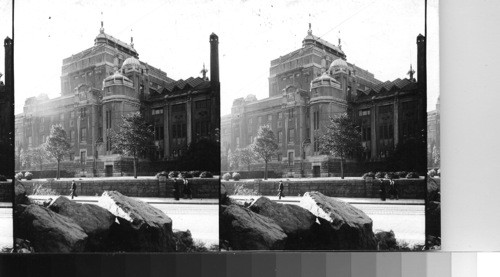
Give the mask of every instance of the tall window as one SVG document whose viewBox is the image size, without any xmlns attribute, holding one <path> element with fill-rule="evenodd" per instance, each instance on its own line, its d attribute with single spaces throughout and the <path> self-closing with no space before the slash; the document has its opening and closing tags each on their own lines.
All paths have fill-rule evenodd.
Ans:
<svg viewBox="0 0 500 277">
<path fill-rule="evenodd" d="M 288 143 L 293 143 L 295 140 L 295 130 L 293 129 L 288 129 Z"/>
<path fill-rule="evenodd" d="M 111 116 L 111 112 L 112 111 L 108 110 L 106 112 L 106 129 L 111 129 L 111 121 L 112 123 L 111 119 L 112 120 Z"/>
<path fill-rule="evenodd" d="M 83 128 L 81 128 L 80 139 L 81 142 L 86 142 L 87 140 L 87 128 L 85 127 Z"/>
<path fill-rule="evenodd" d="M 294 152 L 288 152 L 288 165 L 290 166 L 294 164 Z"/>
<path fill-rule="evenodd" d="M 282 131 L 278 131 L 278 143 L 282 143 L 283 141 L 283 132 Z"/>
<path fill-rule="evenodd" d="M 319 115 L 319 111 L 314 111 L 313 116 L 313 124 L 314 130 L 318 130 L 319 128 L 319 121 L 320 117 Z"/>
<path fill-rule="evenodd" d="M 81 151 L 80 154 L 80 163 L 82 164 L 86 164 L 86 160 L 87 156 L 86 153 L 87 155 L 86 151 Z"/>
<path fill-rule="evenodd" d="M 378 130 L 379 146 L 380 144 L 379 151 L 379 157 L 384 158 L 388 157 L 389 154 L 393 149 L 394 126 L 393 105 L 379 106 L 378 121 Z"/>
<path fill-rule="evenodd" d="M 293 108 L 288 110 L 288 115 L 289 119 L 295 118 L 294 117 L 294 109 Z"/>
</svg>

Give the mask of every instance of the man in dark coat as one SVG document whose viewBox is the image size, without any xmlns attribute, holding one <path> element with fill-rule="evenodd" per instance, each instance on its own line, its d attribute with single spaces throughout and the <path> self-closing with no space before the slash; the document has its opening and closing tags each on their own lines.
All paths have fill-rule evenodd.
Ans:
<svg viewBox="0 0 500 277">
<path fill-rule="evenodd" d="M 390 178 L 389 181 L 390 191 L 389 189 L 390 198 L 391 200 L 395 198 L 397 200 L 399 199 L 399 195 L 397 186 L 392 178 Z"/>
<path fill-rule="evenodd" d="M 179 178 L 175 178 L 177 179 L 174 179 L 174 191 L 173 189 L 174 198 L 175 200 L 179 200 L 180 196 L 180 182 L 182 182 Z"/>
<path fill-rule="evenodd" d="M 284 193 L 283 192 L 284 188 L 283 183 L 281 180 L 279 183 L 278 194 L 278 198 L 281 199 L 281 197 L 285 197 Z"/>
<path fill-rule="evenodd" d="M 71 193 L 70 195 L 72 200 L 75 197 L 77 197 L 76 191 L 77 187 L 76 183 L 73 179 L 71 186 Z"/>
<path fill-rule="evenodd" d="M 380 197 L 382 201 L 386 201 L 386 191 L 385 180 L 383 179 L 377 179 L 379 183 L 380 188 L 379 192 L 380 190 Z"/>
<path fill-rule="evenodd" d="M 183 179 L 184 184 L 183 195 L 184 193 L 184 197 L 186 200 L 189 196 L 189 199 L 192 199 L 192 193 L 191 186 L 188 180 L 187 179 Z"/>
</svg>

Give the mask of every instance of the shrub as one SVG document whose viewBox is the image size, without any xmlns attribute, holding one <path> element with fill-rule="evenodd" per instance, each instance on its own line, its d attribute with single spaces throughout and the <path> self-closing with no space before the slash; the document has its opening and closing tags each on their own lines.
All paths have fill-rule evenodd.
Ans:
<svg viewBox="0 0 500 277">
<path fill-rule="evenodd" d="M 390 232 L 384 231 L 382 231 L 375 233 L 375 237 L 377 241 L 378 247 L 377 251 L 378 250 L 398 250 L 398 247 L 396 239 L 393 230 L 388 231 Z"/>
<path fill-rule="evenodd" d="M 385 174 L 385 178 L 388 179 L 399 179 L 399 176 L 397 175 L 393 172 L 388 172 Z"/>
<path fill-rule="evenodd" d="M 440 173 L 440 169 L 437 169 L 437 175 L 440 176 L 441 172 Z"/>
<path fill-rule="evenodd" d="M 239 173 L 235 172 L 234 172 L 232 176 L 232 177 L 235 181 L 239 181 L 241 177 Z"/>
<path fill-rule="evenodd" d="M 172 171 L 168 174 L 168 178 L 173 179 L 173 178 L 177 178 L 180 172 L 178 171 Z"/>
<path fill-rule="evenodd" d="M 378 172 L 375 174 L 375 178 L 384 178 L 386 174 L 385 172 Z"/>
<path fill-rule="evenodd" d="M 429 177 L 435 177 L 437 175 L 437 171 L 434 169 L 430 169 L 432 170 L 429 170 L 427 174 L 428 174 Z"/>
<path fill-rule="evenodd" d="M 158 173 L 154 176 L 157 178 L 160 178 L 158 177 L 163 176 L 168 177 L 168 173 L 166 171 L 162 171 Z"/>
<path fill-rule="evenodd" d="M 362 178 L 366 180 L 366 178 L 373 178 L 375 177 L 375 173 L 371 172 L 369 172 L 364 174 L 363 174 Z"/>
<path fill-rule="evenodd" d="M 191 173 L 193 177 L 199 177 L 201 173 L 200 171 L 190 171 L 190 173 Z"/>
<path fill-rule="evenodd" d="M 15 179 L 20 180 L 24 177 L 23 173 L 21 172 L 17 172 L 19 173 L 15 174 Z"/>
<path fill-rule="evenodd" d="M 213 178 L 213 174 L 211 172 L 205 171 L 201 173 L 200 173 L 199 177 L 202 178 Z"/>
<path fill-rule="evenodd" d="M 25 175 L 26 180 L 32 180 L 33 178 L 33 174 L 30 172 L 26 172 Z"/>
<path fill-rule="evenodd" d="M 180 178 L 193 178 L 193 175 L 189 172 L 183 171 L 179 173 L 177 177 Z"/>
<path fill-rule="evenodd" d="M 0 175 L 0 181 L 7 181 L 6 177 L 4 175 Z"/>
<path fill-rule="evenodd" d="M 256 196 L 261 195 L 257 189 L 252 188 L 248 188 L 242 183 L 243 184 L 239 185 L 236 186 L 233 194 L 236 195 L 249 195 Z"/>
<path fill-rule="evenodd" d="M 414 179 L 419 178 L 419 177 L 418 173 L 414 172 L 411 172 L 407 174 L 406 177 L 408 179 Z"/>
<path fill-rule="evenodd" d="M 408 173 L 409 172 L 403 171 L 399 171 L 395 173 L 396 176 L 397 174 L 399 178 L 406 178 L 406 177 Z"/>
<path fill-rule="evenodd" d="M 225 173 L 222 177 L 223 180 L 227 181 L 231 179 L 231 174 L 229 173 Z"/>
</svg>

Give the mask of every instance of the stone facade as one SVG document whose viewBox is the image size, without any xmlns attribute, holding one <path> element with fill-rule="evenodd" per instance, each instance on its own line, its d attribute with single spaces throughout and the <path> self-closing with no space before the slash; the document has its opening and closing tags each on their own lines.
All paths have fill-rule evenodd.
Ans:
<svg viewBox="0 0 500 277">
<path fill-rule="evenodd" d="M 114 153 L 109 135 L 110 131 L 117 131 L 124 115 L 140 111 L 154 128 L 155 137 L 149 155 L 142 157 L 140 161 L 172 161 L 178 159 L 191 143 L 203 138 L 216 141 L 220 115 L 220 86 L 218 76 L 218 37 L 214 34 L 210 35 L 211 59 L 211 76 L 217 78 L 209 80 L 205 75 L 208 70 L 202 70 L 203 76 L 175 81 L 167 76 L 165 72 L 138 59 L 139 53 L 134 49 L 133 39 L 127 44 L 105 33 L 101 24 L 100 32 L 94 40 L 94 46 L 63 60 L 61 79 L 61 96 L 50 100 L 44 95 L 28 98 L 25 102 L 23 113 L 16 116 L 16 144 L 18 151 L 38 146 L 45 142 L 52 125 L 61 124 L 65 130 L 72 147 L 71 153 L 63 164 L 62 169 L 73 170 L 77 175 L 94 176 L 106 176 L 121 175 L 132 170 L 132 158 Z"/>
<path fill-rule="evenodd" d="M 384 162 L 400 142 L 419 135 L 417 131 L 425 129 L 425 88 L 413 78 L 414 71 L 410 68 L 410 78 L 384 82 L 377 80 L 372 73 L 346 61 L 346 56 L 340 45 L 336 46 L 317 37 L 309 30 L 301 48 L 277 59 L 271 61 L 269 83 L 269 97 L 261 100 L 252 95 L 234 100 L 231 114 L 223 116 L 221 122 L 222 164 L 227 166 L 227 156 L 230 151 L 250 145 L 255 137 L 260 126 L 269 125 L 275 134 L 279 147 L 278 155 L 269 165 L 270 170 L 282 172 L 284 176 L 337 176 L 340 172 L 331 170 L 332 164 L 337 158 L 320 154 L 320 146 L 315 140 L 315 133 L 328 124 L 330 116 L 350 112 L 361 127 L 362 135 L 361 142 L 364 148 L 362 160 L 366 162 Z M 417 39 L 418 48 L 425 47 L 425 39 L 421 34 Z M 425 56 L 419 56 L 419 63 L 425 63 Z M 255 164 L 251 170 L 262 168 L 261 164 Z"/>
<path fill-rule="evenodd" d="M 436 156 L 440 154 L 440 100 L 439 97 L 436 105 L 436 109 L 427 113 L 427 139 L 428 167 L 439 167 L 441 162 L 436 162 Z"/>
</svg>

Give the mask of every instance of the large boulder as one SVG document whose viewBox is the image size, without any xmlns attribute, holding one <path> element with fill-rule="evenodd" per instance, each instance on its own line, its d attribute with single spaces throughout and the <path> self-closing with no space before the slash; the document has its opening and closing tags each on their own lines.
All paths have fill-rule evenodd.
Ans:
<svg viewBox="0 0 500 277">
<path fill-rule="evenodd" d="M 30 201 L 27 195 L 26 189 L 25 188 L 22 184 L 22 183 L 17 180 L 15 180 L 15 186 L 14 191 L 15 195 L 14 204 L 17 205 L 21 204 L 22 205 L 29 205 L 30 203 Z"/>
<path fill-rule="evenodd" d="M 277 203 L 266 197 L 260 197 L 252 202 L 248 209 L 254 212 L 272 219 L 279 225 L 288 236 L 296 236 L 309 231 L 316 221 L 316 216 L 307 210 L 297 205 L 289 205 Z"/>
<path fill-rule="evenodd" d="M 84 230 L 72 219 L 54 212 L 49 209 L 33 204 L 26 206 L 17 219 L 19 227 L 15 236 L 29 240 L 31 242 L 35 252 L 49 252 L 58 253 L 81 252 L 85 250 L 88 237 Z"/>
<path fill-rule="evenodd" d="M 220 218 L 220 233 L 221 239 L 227 241 L 233 250 L 284 250 L 287 237 L 282 228 L 271 219 L 253 212 L 251 210 L 233 204 L 224 208 Z"/>
<path fill-rule="evenodd" d="M 323 244 L 325 249 L 340 250 L 376 250 L 377 244 L 372 228 L 372 220 L 362 211 L 347 203 L 332 197 L 328 197 L 318 192 L 306 192 L 300 202 L 300 206 L 309 211 L 317 217 L 320 223 L 321 233 L 318 238 Z"/>
<path fill-rule="evenodd" d="M 98 204 L 101 207 L 111 212 L 117 218 L 118 224 L 113 225 L 111 237 L 114 241 L 113 245 L 117 247 L 116 251 L 153 252 L 171 252 L 175 251 L 175 243 L 173 238 L 172 225 L 172 220 L 162 211 L 146 203 L 123 195 L 116 191 L 105 191 L 99 199 Z"/>
<path fill-rule="evenodd" d="M 111 227 L 115 221 L 115 216 L 107 210 L 99 206 L 92 204 L 85 204 L 77 203 L 64 196 L 60 196 L 53 200 L 52 200 L 48 206 L 49 209 L 59 214 L 73 219 L 85 232 L 89 236 L 88 247 L 88 251 L 96 251 L 105 250 L 103 248 L 107 240 Z"/>
</svg>

